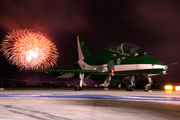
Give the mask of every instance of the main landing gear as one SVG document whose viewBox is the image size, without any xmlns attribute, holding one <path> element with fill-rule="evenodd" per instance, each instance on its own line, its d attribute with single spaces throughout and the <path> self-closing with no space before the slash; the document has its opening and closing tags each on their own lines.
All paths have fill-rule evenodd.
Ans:
<svg viewBox="0 0 180 120">
<path fill-rule="evenodd" d="M 114 61 L 112 60 L 110 60 L 107 65 L 107 67 L 108 71 L 112 74 L 107 75 L 105 80 L 104 83 L 104 90 L 107 91 L 109 90 L 108 87 L 110 83 L 111 79 L 111 75 L 114 76 Z"/>
<path fill-rule="evenodd" d="M 79 76 L 80 79 L 79 84 L 78 83 L 75 89 L 76 90 L 82 90 L 82 87 L 84 83 L 84 73 L 80 73 Z"/>
<path fill-rule="evenodd" d="M 151 88 L 152 82 L 153 84 L 151 77 L 149 76 L 147 77 L 149 84 L 145 85 L 145 91 L 148 92 L 152 91 Z"/>
<path fill-rule="evenodd" d="M 109 90 L 108 87 L 110 83 L 111 79 L 111 75 L 108 75 L 105 80 L 104 83 L 104 90 L 107 91 Z"/>
<path fill-rule="evenodd" d="M 135 85 L 135 76 L 133 75 L 130 80 L 130 83 L 128 83 L 126 91 L 134 91 Z"/>
</svg>

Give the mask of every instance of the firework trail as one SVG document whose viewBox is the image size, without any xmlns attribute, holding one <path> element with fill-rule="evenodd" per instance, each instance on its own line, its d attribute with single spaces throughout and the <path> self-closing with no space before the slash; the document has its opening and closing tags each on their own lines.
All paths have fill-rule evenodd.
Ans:
<svg viewBox="0 0 180 120">
<path fill-rule="evenodd" d="M 29 29 L 18 29 L 20 30 L 15 30 L 9 33 L 5 37 L 5 38 L 0 46 L 2 46 L 1 47 L 0 51 L 3 52 L 3 55 L 7 60 L 9 62 L 13 65 L 15 65 L 21 69 L 19 70 L 26 69 L 47 69 L 47 68 L 55 66 L 57 64 L 57 60 L 59 56 L 59 54 L 57 51 L 56 45 L 53 43 L 51 41 L 47 35 L 43 34 L 43 33 L 33 29 L 27 30 Z"/>
</svg>

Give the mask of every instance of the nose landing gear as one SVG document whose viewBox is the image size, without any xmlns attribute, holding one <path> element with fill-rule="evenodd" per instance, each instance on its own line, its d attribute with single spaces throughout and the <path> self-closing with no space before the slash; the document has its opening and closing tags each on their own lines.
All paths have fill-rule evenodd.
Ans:
<svg viewBox="0 0 180 120">
<path fill-rule="evenodd" d="M 149 84 L 145 85 L 145 92 L 151 92 L 152 91 L 151 88 L 152 82 L 153 84 L 151 77 L 149 76 L 147 77 Z"/>
</svg>

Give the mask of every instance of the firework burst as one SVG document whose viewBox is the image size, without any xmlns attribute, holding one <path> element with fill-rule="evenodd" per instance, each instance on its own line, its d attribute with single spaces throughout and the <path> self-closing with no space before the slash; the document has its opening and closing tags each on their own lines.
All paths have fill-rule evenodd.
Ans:
<svg viewBox="0 0 180 120">
<path fill-rule="evenodd" d="M 5 37 L 5 38 L 0 46 L 2 46 L 1 47 L 0 51 L 3 52 L 3 56 L 13 65 L 15 65 L 21 69 L 19 70 L 26 69 L 47 69 L 47 68 L 55 66 L 57 64 L 57 60 L 59 56 L 59 54 L 57 51 L 56 45 L 53 43 L 51 41 L 48 36 L 36 30 L 32 29 L 28 30 L 28 29 L 23 30 L 21 29 L 19 30 L 15 30 L 9 33 Z"/>
</svg>

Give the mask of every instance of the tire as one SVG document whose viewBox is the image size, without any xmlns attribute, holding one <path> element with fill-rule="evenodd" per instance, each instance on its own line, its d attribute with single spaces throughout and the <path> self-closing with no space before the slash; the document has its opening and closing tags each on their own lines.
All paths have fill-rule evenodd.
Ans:
<svg viewBox="0 0 180 120">
<path fill-rule="evenodd" d="M 146 85 L 145 88 L 145 92 L 147 92 L 152 88 L 150 86 Z"/>
<path fill-rule="evenodd" d="M 108 91 L 110 89 L 108 88 L 104 88 L 104 91 Z"/>
<path fill-rule="evenodd" d="M 126 91 L 134 91 L 134 87 L 129 84 L 128 83 Z"/>
<path fill-rule="evenodd" d="M 82 87 L 76 87 L 75 90 L 78 91 L 83 90 Z"/>
</svg>

